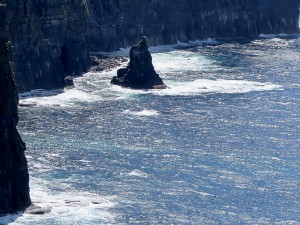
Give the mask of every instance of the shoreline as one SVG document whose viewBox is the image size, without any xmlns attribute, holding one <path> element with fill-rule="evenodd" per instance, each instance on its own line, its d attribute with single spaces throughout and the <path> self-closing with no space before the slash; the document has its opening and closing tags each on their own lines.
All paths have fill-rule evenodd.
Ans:
<svg viewBox="0 0 300 225">
<path fill-rule="evenodd" d="M 121 66 L 128 62 L 129 62 L 129 53 L 130 47 L 126 48 L 121 48 L 117 51 L 105 52 L 90 52 L 91 66 L 87 72 L 77 75 L 69 75 L 64 78 L 72 80 L 76 78 L 81 77 L 87 73 L 95 73 L 108 72 Z M 288 38 L 295 38 L 295 39 L 300 37 L 300 33 L 294 34 L 261 34 L 257 37 L 252 39 L 238 38 L 225 39 L 209 38 L 208 39 L 191 41 L 185 43 L 181 42 L 172 45 L 168 45 L 152 46 L 148 48 L 151 53 L 160 53 L 174 51 L 189 48 L 195 47 L 203 45 L 205 46 L 216 45 L 220 45 L 229 42 L 242 42 L 246 41 L 270 39 L 279 38 L 285 39 Z M 40 88 L 30 90 L 25 92 L 19 92 L 20 99 L 27 98 L 30 93 L 37 93 L 46 91 L 50 91 L 57 92 L 57 94 L 63 93 L 65 88 L 69 89 L 74 87 L 71 85 L 66 85 L 61 87 L 55 88 Z M 18 105 L 24 107 L 33 106 L 34 104 L 25 105 L 20 104 Z"/>
</svg>

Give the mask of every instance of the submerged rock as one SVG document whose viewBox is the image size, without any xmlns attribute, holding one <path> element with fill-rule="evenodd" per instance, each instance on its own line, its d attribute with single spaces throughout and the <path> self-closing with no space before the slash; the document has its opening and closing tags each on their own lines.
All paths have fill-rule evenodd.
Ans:
<svg viewBox="0 0 300 225">
<path fill-rule="evenodd" d="M 139 44 L 132 47 L 130 51 L 130 62 L 126 68 L 122 68 L 117 71 L 117 76 L 112 78 L 111 83 L 119 86 L 128 87 L 136 89 L 163 89 L 167 88 L 167 87 L 159 76 L 156 72 L 152 63 L 152 57 L 148 49 L 146 37 L 143 37 Z"/>
<path fill-rule="evenodd" d="M 30 207 L 26 209 L 25 214 L 38 215 L 43 215 L 49 213 L 50 213 L 52 208 L 50 206 L 46 206 L 42 207 L 34 205 L 31 205 Z"/>
<path fill-rule="evenodd" d="M 65 87 L 72 88 L 70 87 L 74 87 L 74 83 L 73 78 L 74 77 L 68 76 L 64 78 Z"/>
<path fill-rule="evenodd" d="M 16 128 L 18 121 L 18 114 L 17 109 L 18 97 L 16 83 L 15 83 L 11 66 L 12 61 L 11 56 L 11 46 L 8 38 L 6 29 L 7 25 L 5 20 L 6 8 L 2 1 L 0 0 L 0 214 L 12 213 L 23 210 L 31 204 L 29 193 L 29 177 L 26 158 L 24 152 L 26 148 L 25 144 L 22 140 Z"/>
</svg>

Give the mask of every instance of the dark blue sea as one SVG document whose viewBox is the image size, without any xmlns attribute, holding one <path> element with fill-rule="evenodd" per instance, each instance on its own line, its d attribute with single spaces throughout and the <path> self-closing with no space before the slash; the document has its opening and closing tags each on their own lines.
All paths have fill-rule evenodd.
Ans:
<svg viewBox="0 0 300 225">
<path fill-rule="evenodd" d="M 12 215 L 0 219 L 0 223 L 62 225 L 69 224 L 267 224 L 300 224 L 300 39 L 292 36 L 262 36 L 257 40 L 229 41 L 225 42 L 212 40 L 152 48 L 154 66 L 169 88 L 165 90 L 132 90 L 110 85 L 110 80 L 117 70 L 98 73 L 89 73 L 75 80 L 75 89 L 49 91 L 39 90 L 21 95 L 21 103 L 36 103 L 35 107 L 19 107 L 20 120 L 18 128 L 26 144 L 30 175 L 31 196 L 34 204 L 51 210 L 49 214 L 35 216 L 26 214 Z M 113 54 L 125 54 L 127 49 Z"/>
</svg>

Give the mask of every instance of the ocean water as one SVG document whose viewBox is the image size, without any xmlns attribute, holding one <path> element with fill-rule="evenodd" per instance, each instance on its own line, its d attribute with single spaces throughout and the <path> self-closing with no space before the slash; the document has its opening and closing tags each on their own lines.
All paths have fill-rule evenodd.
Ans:
<svg viewBox="0 0 300 225">
<path fill-rule="evenodd" d="M 56 90 L 50 91 L 38 90 L 21 95 L 21 102 L 34 102 L 36 106 L 20 108 L 19 130 L 27 146 L 26 154 L 29 162 L 31 195 L 34 204 L 52 210 L 48 214 L 35 216 L 24 214 L 12 215 L 0 218 L 0 223 L 23 224 L 233 224 L 300 224 L 300 40 L 296 37 L 272 36 L 262 36 L 258 40 L 221 42 L 211 41 L 152 48 L 154 66 L 169 88 L 165 90 L 132 90 L 110 85 L 110 80 L 117 70 L 100 73 L 89 73 L 75 80 L 75 88 L 68 90 Z M 127 49 L 113 54 L 125 54 Z"/>
</svg>

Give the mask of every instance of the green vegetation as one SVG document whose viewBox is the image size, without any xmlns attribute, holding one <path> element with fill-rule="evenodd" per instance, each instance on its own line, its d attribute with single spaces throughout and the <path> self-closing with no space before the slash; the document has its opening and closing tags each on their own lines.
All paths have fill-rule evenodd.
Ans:
<svg viewBox="0 0 300 225">
<path fill-rule="evenodd" d="M 90 16 L 90 12 L 88 6 L 87 0 L 82 0 L 82 2 L 86 10 L 87 15 Z"/>
</svg>

